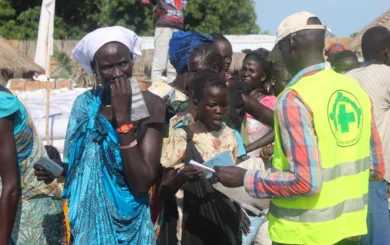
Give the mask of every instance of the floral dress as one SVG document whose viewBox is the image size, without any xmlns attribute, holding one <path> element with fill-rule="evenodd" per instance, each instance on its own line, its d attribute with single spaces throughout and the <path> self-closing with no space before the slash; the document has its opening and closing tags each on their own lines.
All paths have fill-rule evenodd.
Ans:
<svg viewBox="0 0 390 245">
<path fill-rule="evenodd" d="M 199 153 L 201 158 L 206 161 L 223 152 L 228 151 L 234 163 L 238 157 L 238 147 L 236 137 L 236 135 L 232 129 L 227 126 L 223 126 L 221 130 L 212 132 L 205 133 L 193 134 L 192 142 L 194 146 Z M 173 168 L 179 170 L 185 166 L 184 161 L 187 151 L 187 132 L 182 128 L 176 128 L 171 135 L 162 153 L 161 162 L 164 168 Z M 184 188 L 182 188 L 175 194 L 178 215 L 177 230 L 177 239 L 180 241 L 182 237 L 183 225 L 182 227 L 183 219 Z"/>
<path fill-rule="evenodd" d="M 249 114 L 247 114 L 246 117 L 246 123 L 245 121 L 247 136 L 248 134 L 249 143 L 252 143 L 256 141 L 261 138 L 273 129 L 270 127 L 260 122 L 255 119 Z M 274 96 L 265 96 L 259 100 L 259 103 L 262 104 L 270 109 L 274 110 L 276 102 L 276 97 Z M 260 149 L 255 150 L 255 151 L 248 153 L 249 156 L 258 157 L 260 153 Z"/>
<path fill-rule="evenodd" d="M 15 95 L 0 91 L 0 119 L 15 114 L 14 127 L 14 133 L 21 180 L 21 195 L 19 201 L 14 227 L 12 232 L 10 244 L 37 244 L 41 245 L 50 244 L 56 245 L 65 243 L 66 234 L 64 224 L 64 218 L 61 199 L 60 198 L 62 191 L 57 182 L 47 185 L 43 182 L 37 180 L 35 176 L 33 166 L 42 156 L 46 156 L 46 151 L 36 132 L 35 128 L 32 121 L 29 117 L 26 109 Z M 0 194 L 2 188 L 0 179 Z"/>
</svg>

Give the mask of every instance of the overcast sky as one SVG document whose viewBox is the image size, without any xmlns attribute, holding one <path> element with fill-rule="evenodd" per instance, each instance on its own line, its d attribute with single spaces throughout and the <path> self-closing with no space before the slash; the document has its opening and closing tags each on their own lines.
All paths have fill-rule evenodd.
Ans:
<svg viewBox="0 0 390 245">
<path fill-rule="evenodd" d="M 256 0 L 257 22 L 262 31 L 268 31 L 272 34 L 275 34 L 278 26 L 283 19 L 293 13 L 301 11 L 307 11 L 317 15 L 327 26 L 331 28 L 332 32 L 337 36 L 345 37 L 349 36 L 353 33 L 359 31 L 386 11 L 390 9 L 390 0 L 328 0 L 324 1 L 316 0 Z"/>
</svg>

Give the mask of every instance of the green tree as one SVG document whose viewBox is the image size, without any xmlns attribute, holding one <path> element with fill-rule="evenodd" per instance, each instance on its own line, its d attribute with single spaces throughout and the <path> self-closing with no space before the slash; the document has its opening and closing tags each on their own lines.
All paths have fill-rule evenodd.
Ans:
<svg viewBox="0 0 390 245">
<path fill-rule="evenodd" d="M 40 12 L 41 6 L 33 7 L 22 12 L 17 16 L 16 20 L 11 19 L 2 23 L 0 29 L 0 35 L 10 39 L 27 40 L 36 39 L 38 35 Z M 57 39 L 68 39 L 73 37 L 78 38 L 84 34 L 83 30 L 74 26 L 67 25 L 61 17 L 55 16 L 55 28 L 54 37 Z"/>
<path fill-rule="evenodd" d="M 350 37 L 354 38 L 360 33 L 357 32 L 355 32 L 351 34 Z"/>
<path fill-rule="evenodd" d="M 143 7 L 138 0 L 56 0 L 56 11 L 54 35 L 56 39 L 79 39 L 87 33 L 99 27 L 115 25 L 121 25 L 133 30 L 138 34 L 142 36 L 147 35 L 153 35 L 156 19 L 152 12 L 147 8 Z M 254 0 L 192 0 L 188 2 L 185 17 L 185 29 L 199 31 L 203 33 L 209 33 L 216 32 L 226 34 L 252 34 L 259 33 L 260 29 L 256 24 L 256 14 L 254 8 Z M 42 5 L 42 0 L 0 0 L 0 34 L 6 38 L 11 39 L 37 39 L 41 3 Z"/>
<path fill-rule="evenodd" d="M 260 30 L 256 23 L 255 1 L 251 0 L 194 0 L 192 1 L 188 1 L 185 17 L 185 28 L 188 30 L 193 30 L 205 33 L 210 33 L 214 32 L 226 34 L 257 34 Z"/>
</svg>

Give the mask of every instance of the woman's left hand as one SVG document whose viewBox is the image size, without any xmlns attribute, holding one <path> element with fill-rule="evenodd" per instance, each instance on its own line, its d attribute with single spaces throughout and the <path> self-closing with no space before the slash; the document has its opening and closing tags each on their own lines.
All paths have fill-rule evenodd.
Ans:
<svg viewBox="0 0 390 245">
<path fill-rule="evenodd" d="M 116 78 L 114 83 L 110 85 L 111 87 L 111 102 L 113 113 L 113 115 L 119 125 L 131 122 L 130 121 L 130 114 L 132 98 L 132 91 L 131 84 L 130 80 L 124 77 Z"/>
</svg>

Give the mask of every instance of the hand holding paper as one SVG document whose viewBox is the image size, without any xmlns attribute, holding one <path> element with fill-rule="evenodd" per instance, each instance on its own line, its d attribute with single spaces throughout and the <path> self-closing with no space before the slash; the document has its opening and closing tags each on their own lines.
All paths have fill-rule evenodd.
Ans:
<svg viewBox="0 0 390 245">
<path fill-rule="evenodd" d="M 234 163 L 230 155 L 227 151 L 225 151 L 210 159 L 202 164 L 198 163 L 195 161 L 191 160 L 189 164 L 190 164 L 195 167 L 199 170 L 204 172 L 206 178 L 211 178 L 212 176 L 215 172 L 214 167 L 219 166 L 234 166 Z"/>
</svg>

